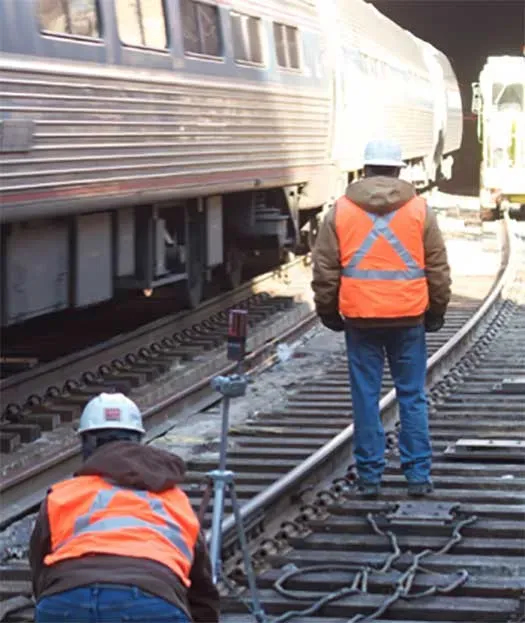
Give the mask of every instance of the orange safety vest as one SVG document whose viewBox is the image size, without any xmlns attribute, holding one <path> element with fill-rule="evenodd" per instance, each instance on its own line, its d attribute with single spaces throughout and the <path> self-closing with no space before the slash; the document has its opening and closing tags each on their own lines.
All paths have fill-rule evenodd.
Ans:
<svg viewBox="0 0 525 623">
<path fill-rule="evenodd" d="M 340 262 L 342 267 L 339 295 L 339 308 L 342 315 L 351 318 L 384 318 L 415 317 L 424 313 L 428 307 L 429 301 L 425 269 L 423 236 L 427 208 L 425 200 L 419 197 L 413 198 L 400 208 L 384 215 L 379 215 L 367 212 L 343 196 L 336 202 L 335 227 L 339 245 Z"/>
<path fill-rule="evenodd" d="M 44 564 L 49 566 L 65 560 L 93 554 L 123 556 L 149 559 L 169 567 L 188 588 L 191 584 L 189 577 L 193 561 L 194 550 L 200 527 L 198 520 L 185 493 L 177 487 L 158 493 L 111 485 L 100 476 L 81 476 L 63 481 L 53 486 L 47 498 L 47 508 L 51 537 L 51 551 L 44 559 Z"/>
</svg>

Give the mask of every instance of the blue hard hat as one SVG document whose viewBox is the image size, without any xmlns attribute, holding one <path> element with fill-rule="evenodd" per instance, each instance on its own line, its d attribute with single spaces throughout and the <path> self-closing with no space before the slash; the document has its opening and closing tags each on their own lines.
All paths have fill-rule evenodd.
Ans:
<svg viewBox="0 0 525 623">
<path fill-rule="evenodd" d="M 366 144 L 364 155 L 364 165 L 377 166 L 406 167 L 402 159 L 402 154 L 400 145 L 394 141 L 388 140 L 372 140 Z"/>
</svg>

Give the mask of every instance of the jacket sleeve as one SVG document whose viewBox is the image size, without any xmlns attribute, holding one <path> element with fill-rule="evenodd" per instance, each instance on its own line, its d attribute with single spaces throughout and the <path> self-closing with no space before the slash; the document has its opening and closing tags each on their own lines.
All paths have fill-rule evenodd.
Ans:
<svg viewBox="0 0 525 623">
<path fill-rule="evenodd" d="M 446 246 L 435 214 L 431 207 L 427 206 L 424 236 L 425 269 L 429 295 L 429 311 L 436 315 L 444 315 L 450 302 L 451 292 L 451 283 L 450 268 L 448 262 Z"/>
<path fill-rule="evenodd" d="M 211 564 L 206 545 L 202 532 L 200 532 L 194 551 L 194 560 L 190 575 L 191 584 L 187 595 L 192 618 L 194 623 L 219 623 L 220 601 L 218 590 L 212 582 Z"/>
<path fill-rule="evenodd" d="M 314 295 L 314 304 L 318 315 L 329 315 L 338 313 L 339 304 L 340 272 L 339 246 L 335 226 L 335 206 L 326 215 L 321 225 L 312 255 L 313 261 L 313 278 L 311 285 Z"/>
<path fill-rule="evenodd" d="M 40 592 L 40 577 L 44 563 L 44 558 L 51 550 L 51 538 L 49 522 L 47 510 L 47 497 L 42 503 L 31 535 L 29 547 L 29 560 L 31 571 L 31 575 L 34 597 L 38 599 Z"/>
</svg>

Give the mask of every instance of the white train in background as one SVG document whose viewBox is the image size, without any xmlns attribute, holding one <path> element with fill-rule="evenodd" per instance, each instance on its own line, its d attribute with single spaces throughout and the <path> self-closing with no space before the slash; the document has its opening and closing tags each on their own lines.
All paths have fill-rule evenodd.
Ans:
<svg viewBox="0 0 525 623">
<path fill-rule="evenodd" d="M 385 136 L 399 140 L 408 166 L 404 174 L 421 188 L 451 174 L 452 154 L 461 146 L 463 117 L 459 86 L 448 58 L 441 52 L 391 21 L 364 0 L 33 0 L 0 0 L 0 144 L 1 326 L 6 326 L 57 310 L 86 306 L 112 299 L 121 289 L 150 291 L 163 285 L 173 287 L 174 295 L 190 307 L 199 303 L 206 280 L 220 279 L 227 288 L 239 282 L 243 259 L 248 253 L 296 249 L 308 231 L 314 237 L 319 215 L 361 171 L 363 147 L 369 139 Z"/>
</svg>

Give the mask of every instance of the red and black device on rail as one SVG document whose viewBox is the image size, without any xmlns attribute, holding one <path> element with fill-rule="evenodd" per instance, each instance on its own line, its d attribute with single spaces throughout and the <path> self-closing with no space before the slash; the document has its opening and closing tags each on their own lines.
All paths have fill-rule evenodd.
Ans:
<svg viewBox="0 0 525 623">
<path fill-rule="evenodd" d="M 227 358 L 230 360 L 239 362 L 244 359 L 246 352 L 246 347 L 248 316 L 247 310 L 233 309 L 229 313 L 228 324 L 227 347 Z"/>
</svg>

